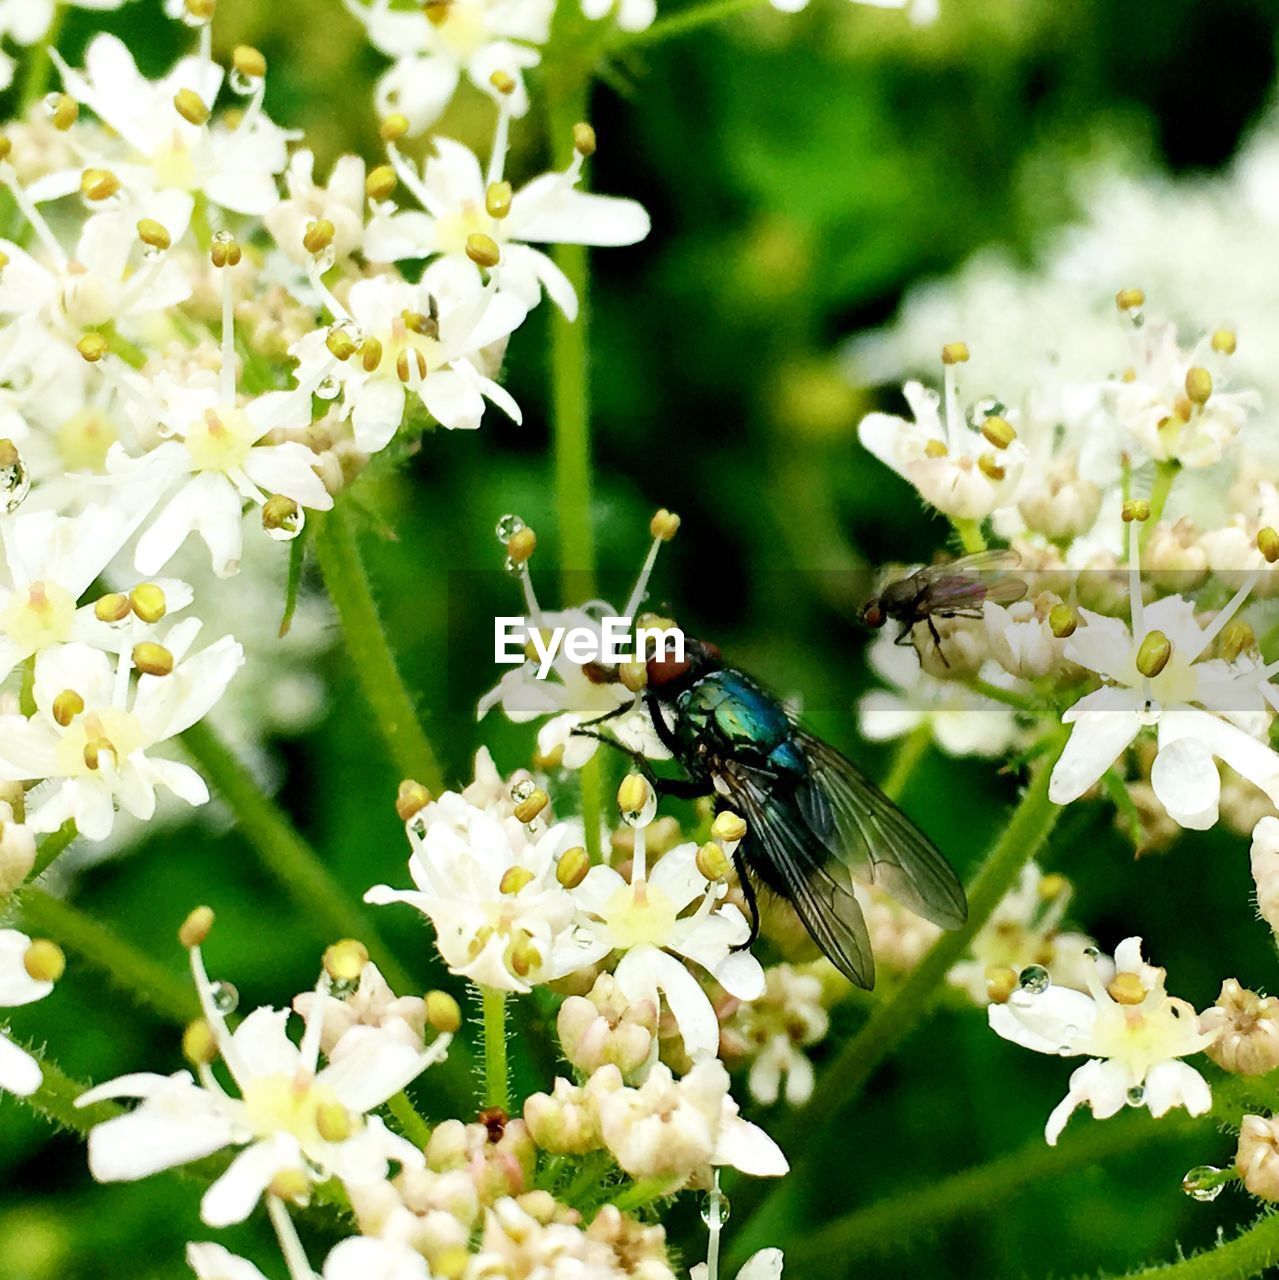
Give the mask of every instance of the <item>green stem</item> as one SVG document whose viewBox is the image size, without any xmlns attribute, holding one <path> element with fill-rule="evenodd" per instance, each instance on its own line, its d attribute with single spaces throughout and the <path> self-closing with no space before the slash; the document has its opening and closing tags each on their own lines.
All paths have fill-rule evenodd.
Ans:
<svg viewBox="0 0 1279 1280">
<path fill-rule="evenodd" d="M 551 410 L 557 511 L 564 603 L 580 602 L 595 595 L 595 551 L 591 507 L 592 482 L 590 428 L 589 299 L 589 267 L 586 247 L 563 243 L 552 248 L 552 258 L 570 282 L 578 298 L 578 317 L 571 323 L 555 308 L 551 314 Z M 589 102 L 590 81 L 584 78 L 574 85 L 563 87 L 549 98 L 548 119 L 552 150 L 560 150 L 572 136 L 573 124 L 586 118 Z"/>
<path fill-rule="evenodd" d="M 952 524 L 960 540 L 965 554 L 973 554 L 987 549 L 987 544 L 978 521 L 969 519 L 952 518 Z"/>
<path fill-rule="evenodd" d="M 632 1212 L 657 1200 L 671 1196 L 677 1188 L 677 1184 L 673 1184 L 670 1178 L 651 1177 L 639 1180 L 611 1200 L 614 1206 L 622 1212 Z"/>
<path fill-rule="evenodd" d="M 50 937 L 68 951 L 81 957 L 118 987 L 173 1021 L 184 1023 L 198 1016 L 198 1002 L 187 982 L 141 950 L 120 938 L 109 928 L 69 903 L 32 886 L 21 893 L 20 914 L 29 931 Z"/>
<path fill-rule="evenodd" d="M 968 889 L 968 918 L 961 928 L 942 934 L 889 999 L 875 1007 L 858 1033 L 828 1062 L 808 1104 L 789 1127 L 788 1140 L 795 1141 L 818 1116 L 826 1133 L 841 1133 L 844 1117 L 882 1061 L 895 1049 L 924 1017 L 951 967 L 960 960 L 1005 893 L 1014 885 L 1024 865 L 1038 854 L 1051 834 L 1061 810 L 1047 798 L 1052 769 L 1066 741 L 1065 730 L 1056 733 L 1052 747 L 1040 757 L 1030 783 L 1004 831 L 987 856 Z M 751 1222 L 769 1217 L 772 1202 L 780 1203 L 788 1190 L 785 1183 L 769 1192 Z M 738 1237 L 737 1244 L 742 1247 L 752 1234 L 749 1230 Z M 747 1186 L 741 1198 L 750 1202 L 753 1193 Z"/>
<path fill-rule="evenodd" d="M 1181 1114 L 1153 1122 L 1149 1116 L 1121 1116 L 1103 1123 L 1093 1123 L 1063 1141 L 1059 1147 L 1049 1147 L 1040 1136 L 1021 1149 L 977 1166 L 923 1185 L 913 1185 L 907 1193 L 882 1198 L 787 1246 L 787 1262 L 807 1274 L 821 1274 L 824 1263 L 907 1247 L 917 1241 L 919 1231 L 934 1231 L 950 1220 L 970 1215 L 1002 1212 L 1012 1197 L 1039 1181 L 1064 1177 L 1073 1172 L 1120 1156 L 1144 1143 L 1180 1138 L 1195 1130 L 1195 1122 Z"/>
<path fill-rule="evenodd" d="M 35 654 L 23 661 L 19 700 L 19 709 L 22 715 L 29 718 L 35 715 L 37 710 L 34 693 L 35 673 Z"/>
<path fill-rule="evenodd" d="M 602 854 L 601 835 L 604 809 L 602 765 L 599 750 L 578 772 L 581 814 L 584 827 L 585 846 L 592 862 L 600 862 Z"/>
<path fill-rule="evenodd" d="M 1019 710 L 1030 711 L 1034 709 L 1032 701 L 1025 696 L 1003 688 L 977 676 L 970 676 L 964 682 L 974 691 L 991 700 Z"/>
<path fill-rule="evenodd" d="M 931 741 L 931 731 L 926 719 L 913 728 L 898 744 L 889 773 L 882 784 L 882 790 L 890 799 L 899 800 L 911 777 L 927 752 Z"/>
<path fill-rule="evenodd" d="M 45 836 L 38 846 L 36 857 L 29 879 L 35 880 L 72 844 L 78 833 L 74 820 L 68 820 L 58 831 Z"/>
<path fill-rule="evenodd" d="M 1172 487 L 1180 468 L 1179 464 L 1173 461 L 1160 461 L 1155 464 L 1155 471 L 1151 494 L 1149 500 L 1150 514 L 1138 534 L 1139 547 L 1143 552 L 1154 528 L 1162 516 Z"/>
<path fill-rule="evenodd" d="M 44 98 L 48 86 L 51 66 L 50 49 L 56 46 L 66 15 L 66 5 L 58 5 L 55 9 L 49 28 L 40 42 L 30 49 L 26 57 L 26 62 L 17 114 L 18 118 L 25 116 L 29 108 Z"/>
<path fill-rule="evenodd" d="M 644 31 L 623 34 L 613 46 L 616 53 L 661 42 L 674 37 L 681 36 L 763 6 L 764 0 L 703 0 L 705 1 L 668 17 L 660 18 Z"/>
<path fill-rule="evenodd" d="M 83 1136 L 95 1125 L 122 1113 L 123 1108 L 115 1102 L 105 1101 L 86 1108 L 76 1108 L 75 1099 L 92 1087 L 68 1077 L 55 1063 L 33 1051 L 35 1056 L 41 1059 L 42 1086 L 33 1094 L 20 1100 L 37 1113 L 43 1116 L 57 1127 Z"/>
<path fill-rule="evenodd" d="M 361 939 L 391 986 L 402 993 L 415 988 L 407 973 L 394 958 L 364 913 L 352 904 L 313 849 L 302 838 L 268 795 L 260 788 L 251 773 L 205 721 L 189 728 L 181 739 L 232 812 L 265 866 L 318 926 L 334 938 L 348 936 Z"/>
<path fill-rule="evenodd" d="M 506 993 L 486 986 L 481 988 L 484 1050 L 484 1097 L 486 1106 L 509 1111 L 509 1083 L 507 1054 Z"/>
<path fill-rule="evenodd" d="M 418 709 L 398 670 L 360 553 L 358 539 L 346 504 L 338 504 L 320 523 L 315 543 L 324 581 L 341 620 L 344 637 L 354 671 L 396 765 L 403 777 L 415 779 L 434 791 L 442 790 L 443 781 L 436 756 L 421 726 Z"/>
<path fill-rule="evenodd" d="M 431 1137 L 431 1127 L 419 1113 L 406 1093 L 402 1091 L 390 1097 L 387 1103 L 388 1109 L 399 1124 L 404 1137 L 421 1149 L 425 1149 Z"/>
<path fill-rule="evenodd" d="M 1127 1273 L 1125 1280 L 1249 1280 L 1264 1273 L 1279 1262 L 1279 1213 L 1266 1213 L 1232 1240 L 1200 1253 L 1171 1263 L 1153 1266 Z"/>
</svg>

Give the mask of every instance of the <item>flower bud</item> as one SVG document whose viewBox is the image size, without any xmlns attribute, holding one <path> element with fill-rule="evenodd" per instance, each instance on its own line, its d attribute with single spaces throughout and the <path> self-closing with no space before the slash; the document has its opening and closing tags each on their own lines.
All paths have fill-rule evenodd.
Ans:
<svg viewBox="0 0 1279 1280">
<path fill-rule="evenodd" d="M 516 564 L 524 564 L 530 559 L 536 547 L 537 539 L 535 531 L 530 526 L 524 526 L 513 535 L 507 543 L 507 552 L 512 562 Z"/>
<path fill-rule="evenodd" d="M 359 980 L 369 960 L 369 954 L 366 946 L 358 940 L 349 938 L 338 941 L 327 948 L 323 956 L 323 968 L 327 975 L 337 983 L 353 983 Z"/>
<path fill-rule="evenodd" d="M 173 104 L 178 114 L 190 123 L 197 126 L 205 124 L 210 117 L 210 109 L 195 91 L 189 88 L 182 88 L 174 95 Z"/>
<path fill-rule="evenodd" d="M 500 259 L 500 250 L 495 240 L 491 237 L 483 233 L 476 232 L 468 235 L 465 246 L 466 255 L 471 261 L 484 268 L 491 268 L 497 265 Z"/>
<path fill-rule="evenodd" d="M 430 803 L 432 799 L 430 791 L 420 783 L 410 779 L 404 779 L 399 785 L 396 801 L 396 811 L 401 821 L 407 822 Z"/>
<path fill-rule="evenodd" d="M 382 140 L 387 143 L 394 143 L 406 135 L 410 127 L 407 117 L 401 113 L 392 113 L 383 120 L 379 129 L 379 134 Z"/>
<path fill-rule="evenodd" d="M 997 448 L 1006 450 L 1017 438 L 1017 432 L 1005 417 L 997 415 L 989 415 L 982 421 L 981 432 L 987 441 Z"/>
<path fill-rule="evenodd" d="M 14 821 L 13 810 L 7 802 L 0 802 L 0 895 L 7 894 L 21 886 L 33 868 L 36 855 L 36 844 L 34 835 L 26 825 Z"/>
<path fill-rule="evenodd" d="M 711 835 L 715 840 L 725 843 L 735 843 L 744 838 L 747 832 L 747 825 L 744 819 L 733 811 L 727 809 L 720 812 L 715 818 L 711 827 Z"/>
<path fill-rule="evenodd" d="M 82 696 L 74 690 L 67 689 L 60 692 L 54 699 L 52 706 L 52 713 L 55 723 L 64 728 L 69 726 L 76 717 L 84 711 L 86 705 Z"/>
<path fill-rule="evenodd" d="M 1048 620 L 1050 629 L 1056 638 L 1063 639 L 1073 635 L 1078 626 L 1078 617 L 1073 607 L 1063 602 L 1059 602 L 1050 609 Z"/>
<path fill-rule="evenodd" d="M 569 996 L 561 1006 L 557 1019 L 557 1032 L 565 1058 L 583 1072 L 594 1072 L 604 1065 L 612 1065 L 625 1075 L 637 1071 L 647 1062 L 658 1026 L 658 1009 L 650 999 L 631 1001 L 620 991 L 612 974 L 600 974 L 587 996 Z"/>
<path fill-rule="evenodd" d="M 724 881 L 728 879 L 731 870 L 731 866 L 722 846 L 718 842 L 711 841 L 700 846 L 695 857 L 695 864 L 700 874 L 709 881 Z"/>
<path fill-rule="evenodd" d="M 961 341 L 946 343 L 942 348 L 941 359 L 944 365 L 952 365 L 966 362 L 971 358 L 967 344 Z"/>
<path fill-rule="evenodd" d="M 1184 382 L 1187 397 L 1194 404 L 1201 406 L 1209 401 L 1213 389 L 1213 381 L 1211 373 L 1205 368 L 1201 366 L 1193 366 L 1187 370 Z"/>
<path fill-rule="evenodd" d="M 1279 818 L 1268 816 L 1261 819 L 1253 829 L 1250 853 L 1251 868 L 1256 890 L 1257 903 L 1260 913 L 1274 931 L 1279 935 Z"/>
<path fill-rule="evenodd" d="M 233 51 L 232 60 L 234 68 L 242 75 L 250 79 L 261 79 L 265 77 L 267 69 L 266 59 L 259 49 L 246 45 L 237 45 Z"/>
<path fill-rule="evenodd" d="M 130 598 L 122 593 L 111 593 L 100 598 L 95 602 L 94 609 L 95 617 L 100 621 L 110 623 L 121 622 L 129 616 L 132 610 L 132 604 Z"/>
<path fill-rule="evenodd" d="M 145 674 L 157 677 L 169 676 L 174 669 L 175 661 L 172 652 L 162 645 L 154 642 L 141 642 L 133 646 L 132 659 L 134 667 Z"/>
<path fill-rule="evenodd" d="M 34 981 L 50 983 L 55 982 L 63 975 L 66 966 L 65 955 L 57 944 L 47 939 L 35 939 L 28 945 L 23 957 L 23 965 L 26 972 Z"/>
<path fill-rule="evenodd" d="M 486 212 L 494 219 L 501 219 L 506 217 L 510 212 L 513 196 L 512 185 L 506 181 L 498 181 L 490 184 L 486 190 L 485 201 Z"/>
<path fill-rule="evenodd" d="M 591 157 L 597 149 L 597 141 L 596 134 L 592 126 L 585 122 L 578 122 L 573 127 L 572 133 L 574 150 L 583 157 Z"/>
<path fill-rule="evenodd" d="M 1279 1200 L 1279 1126 L 1273 1117 L 1267 1118 L 1256 1115 L 1245 1115 L 1241 1122 L 1235 1163 L 1247 1190 L 1257 1197 L 1268 1200 Z"/>
<path fill-rule="evenodd" d="M 215 1061 L 219 1053 L 216 1038 L 211 1027 L 207 1021 L 202 1018 L 193 1021 L 185 1027 L 182 1038 L 182 1051 L 185 1058 L 195 1066 L 207 1065 Z"/>
<path fill-rule="evenodd" d="M 601 1141 L 595 1109 L 584 1091 L 563 1078 L 556 1079 L 552 1094 L 538 1093 L 527 1098 L 524 1108 L 524 1118 L 533 1140 L 542 1150 L 563 1155 L 582 1155 L 598 1149 Z"/>
<path fill-rule="evenodd" d="M 92 332 L 83 335 L 76 343 L 76 350 L 87 363 L 96 363 L 106 355 L 109 349 L 108 339 L 100 333 Z"/>
<path fill-rule="evenodd" d="M 1128 312 L 1142 307 L 1146 301 L 1144 291 L 1138 288 L 1125 288 L 1118 291 L 1115 299 L 1117 308 L 1122 312 Z"/>
<path fill-rule="evenodd" d="M 199 906 L 190 912 L 178 931 L 178 938 L 181 945 L 189 949 L 203 944 L 212 928 L 215 918 L 213 910 L 207 906 Z"/>
<path fill-rule="evenodd" d="M 426 1020 L 433 1029 L 442 1034 L 455 1034 L 461 1026 L 461 1011 L 457 1001 L 452 995 L 441 990 L 430 990 L 425 997 Z"/>
<path fill-rule="evenodd" d="M 515 806 L 514 815 L 522 823 L 530 823 L 549 805 L 549 797 L 546 791 L 540 788 L 536 788 Z"/>
<path fill-rule="evenodd" d="M 376 167 L 369 172 L 365 180 L 366 194 L 371 198 L 377 200 L 385 200 L 392 195 L 398 184 L 398 180 L 392 165 L 382 165 Z"/>
<path fill-rule="evenodd" d="M 1240 1075 L 1263 1075 L 1279 1067 L 1279 999 L 1261 996 L 1241 986 L 1234 978 L 1224 981 L 1215 1005 L 1204 1011 L 1200 1018 L 1199 1030 L 1207 1035 L 1218 1031 L 1218 1037 L 1206 1050 L 1207 1055 L 1224 1070 Z"/>
<path fill-rule="evenodd" d="M 573 846 L 562 853 L 556 863 L 556 879 L 561 886 L 571 890 L 581 884 L 589 871 L 591 864 L 589 855 L 583 846 Z"/>
<path fill-rule="evenodd" d="M 1257 546 L 1267 563 L 1272 564 L 1279 560 L 1279 532 L 1272 527 L 1266 526 L 1261 529 L 1257 536 Z"/>
<path fill-rule="evenodd" d="M 1139 673 L 1148 678 L 1157 677 L 1165 668 L 1172 655 L 1172 645 L 1163 632 L 1154 629 L 1144 636 L 1138 648 L 1135 664 Z"/>
<path fill-rule="evenodd" d="M 1215 331 L 1212 335 L 1211 344 L 1213 351 L 1226 355 L 1233 355 L 1237 348 L 1237 337 L 1235 331 L 1223 328 Z"/>
<path fill-rule="evenodd" d="M 171 246 L 171 238 L 167 229 L 157 220 L 149 218 L 142 218 L 137 223 L 137 231 L 139 239 L 148 247 L 162 251 L 168 250 Z"/>
</svg>

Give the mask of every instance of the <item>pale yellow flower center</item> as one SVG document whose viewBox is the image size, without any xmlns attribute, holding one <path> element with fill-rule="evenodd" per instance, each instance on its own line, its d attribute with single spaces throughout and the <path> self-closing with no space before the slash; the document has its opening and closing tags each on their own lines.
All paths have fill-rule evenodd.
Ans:
<svg viewBox="0 0 1279 1280">
<path fill-rule="evenodd" d="M 619 889 L 603 907 L 602 916 L 618 947 L 627 948 L 643 943 L 661 946 L 666 944 L 676 923 L 678 913 L 672 900 L 664 892 L 645 881 L 641 881 Z"/>
<path fill-rule="evenodd" d="M 99 409 L 87 408 L 72 415 L 56 431 L 56 445 L 60 459 L 68 471 L 104 472 L 106 456 L 111 445 L 117 441 L 118 434 L 112 422 Z"/>
<path fill-rule="evenodd" d="M 52 644 L 65 642 L 69 639 L 75 612 L 75 601 L 66 590 L 52 582 L 34 582 L 24 590 L 15 591 L 0 615 L 0 628 L 15 644 L 28 653 L 39 651 Z"/>
<path fill-rule="evenodd" d="M 255 1137 L 265 1138 L 281 1132 L 290 1134 L 305 1146 L 323 1141 L 318 1119 L 321 1110 L 340 1110 L 342 1106 L 334 1091 L 304 1076 L 294 1077 L 281 1074 L 254 1079 L 245 1087 L 244 1096 L 247 1122 Z"/>
<path fill-rule="evenodd" d="M 473 234 L 484 234 L 499 242 L 504 239 L 502 229 L 504 220 L 490 218 L 482 202 L 466 201 L 457 209 L 446 214 L 437 221 L 436 232 L 438 251 L 445 254 L 459 254 L 465 252 L 468 237 Z"/>
<path fill-rule="evenodd" d="M 188 427 L 184 442 L 195 466 L 200 470 L 228 472 L 241 467 L 251 451 L 254 434 L 253 428 L 242 410 L 223 406 L 216 410 L 208 409 Z"/>
<path fill-rule="evenodd" d="M 477 0 L 455 0 L 449 5 L 447 18 L 437 30 L 440 40 L 447 50 L 460 60 L 467 59 L 489 40 L 490 34 L 485 12 L 485 4 Z"/>
<path fill-rule="evenodd" d="M 1157 1063 L 1180 1057 L 1198 1048 L 1197 1021 L 1193 1009 L 1183 1001 L 1165 996 L 1154 1000 L 1149 997 L 1139 1005 L 1126 1005 L 1108 1001 L 1101 1003 L 1091 1036 L 1088 1051 L 1090 1055 L 1112 1059 L 1127 1067 L 1134 1077 L 1140 1079 Z"/>
<path fill-rule="evenodd" d="M 80 714 L 62 733 L 56 752 L 59 775 L 68 777 L 95 773 L 92 761 L 96 759 L 99 771 L 104 763 L 115 767 L 148 744 L 140 723 L 131 712 L 111 707 Z"/>
<path fill-rule="evenodd" d="M 195 162 L 190 150 L 179 135 L 175 135 L 151 155 L 151 164 L 157 187 L 182 189 L 193 190 L 199 186 Z"/>
</svg>

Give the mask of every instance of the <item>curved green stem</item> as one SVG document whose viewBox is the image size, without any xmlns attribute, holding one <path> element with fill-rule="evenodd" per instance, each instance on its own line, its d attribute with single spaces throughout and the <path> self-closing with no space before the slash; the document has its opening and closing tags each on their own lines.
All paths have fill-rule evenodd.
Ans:
<svg viewBox="0 0 1279 1280">
<path fill-rule="evenodd" d="M 195 994 L 185 980 L 136 947 L 120 938 L 109 928 L 74 906 L 33 886 L 21 893 L 20 916 L 30 930 L 49 937 L 102 973 L 115 985 L 167 1018 L 183 1024 L 199 1015 L 199 1006 Z"/>
<path fill-rule="evenodd" d="M 487 987 L 481 987 L 484 1052 L 484 1098 L 486 1106 L 509 1111 L 509 1079 L 507 1053 L 506 993 Z"/>
<path fill-rule="evenodd" d="M 403 682 L 378 611 L 372 588 L 360 555 L 357 536 L 347 507 L 340 503 L 320 522 L 315 544 L 326 587 L 338 612 L 352 666 L 397 768 L 404 777 L 415 779 L 434 791 L 442 790 L 443 780 L 434 751 L 423 730 L 415 701 Z"/>
<path fill-rule="evenodd" d="M 431 1127 L 416 1109 L 406 1092 L 402 1091 L 389 1098 L 386 1106 L 399 1124 L 404 1137 L 421 1149 L 425 1148 L 431 1137 Z"/>
<path fill-rule="evenodd" d="M 927 752 L 931 742 L 931 729 L 925 720 L 914 727 L 899 743 L 889 773 L 880 787 L 890 799 L 899 800 L 914 772 Z"/>
<path fill-rule="evenodd" d="M 613 47 L 616 53 L 661 42 L 674 37 L 681 36 L 763 6 L 765 0 L 705 0 L 701 3 L 667 17 L 660 18 L 644 31 L 621 34 Z"/>
<path fill-rule="evenodd" d="M 965 554 L 973 554 L 987 549 L 987 544 L 979 522 L 971 519 L 952 518 L 951 522 L 960 540 Z"/>
<path fill-rule="evenodd" d="M 251 773 L 205 721 L 189 728 L 181 739 L 216 790 L 220 793 L 265 866 L 319 927 L 334 938 L 348 936 L 361 939 L 391 986 L 402 993 L 414 989 L 411 979 L 386 946 L 367 917 L 332 878 L 317 854 L 296 831 L 289 820 L 257 783 Z"/>
<path fill-rule="evenodd" d="M 48 868 L 74 841 L 78 833 L 74 819 L 67 821 L 59 830 L 46 836 L 39 844 L 35 861 L 29 879 L 34 880 L 44 873 Z"/>
<path fill-rule="evenodd" d="M 1150 514 L 1140 530 L 1138 537 L 1140 550 L 1144 550 L 1154 528 L 1162 516 L 1172 487 L 1180 468 L 1176 461 L 1160 461 L 1155 464 L 1155 474 L 1149 501 Z"/>
<path fill-rule="evenodd" d="M 1233 1239 L 1208 1250 L 1171 1263 L 1156 1265 L 1127 1273 L 1125 1280 L 1246 1280 L 1261 1275 L 1279 1263 L 1279 1213 L 1266 1213 Z"/>
<path fill-rule="evenodd" d="M 598 749 L 595 754 L 578 772 L 580 808 L 584 829 L 585 846 L 593 864 L 599 862 L 602 854 L 601 836 L 604 808 L 602 765 Z"/>
<path fill-rule="evenodd" d="M 826 1066 L 809 1102 L 788 1129 L 783 1148 L 819 1116 L 827 1134 L 841 1133 L 846 1114 L 880 1064 L 924 1018 L 951 967 L 960 960 L 1001 899 L 1015 883 L 1025 863 L 1036 856 L 1047 841 L 1061 811 L 1047 796 L 1052 768 L 1065 744 L 1066 731 L 1056 732 L 1051 749 L 1039 757 L 1032 779 L 1004 830 L 979 869 L 968 889 L 968 918 L 961 928 L 942 934 L 889 1000 L 875 1007 L 861 1029 Z M 768 1223 L 774 1212 L 769 1206 L 782 1204 L 789 1189 L 785 1183 L 770 1192 L 735 1243 L 743 1249 L 755 1238 L 757 1219 Z M 748 1184 L 740 1198 L 748 1202 L 759 1197 Z"/>
</svg>

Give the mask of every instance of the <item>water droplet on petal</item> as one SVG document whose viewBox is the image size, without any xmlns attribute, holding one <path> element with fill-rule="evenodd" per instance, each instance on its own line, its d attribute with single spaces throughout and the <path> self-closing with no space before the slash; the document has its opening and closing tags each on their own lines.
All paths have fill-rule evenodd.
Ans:
<svg viewBox="0 0 1279 1280">
<path fill-rule="evenodd" d="M 228 245 L 232 243 L 234 238 L 230 231 L 223 229 L 215 232 L 212 236 L 212 242 L 222 245 Z"/>
<path fill-rule="evenodd" d="M 0 510 L 7 514 L 11 513 L 19 507 L 30 492 L 31 484 L 30 475 L 20 454 L 9 441 L 0 441 Z"/>
<path fill-rule="evenodd" d="M 336 260 L 336 248 L 330 244 L 311 257 L 312 264 L 317 272 L 322 275 L 332 268 Z"/>
<path fill-rule="evenodd" d="M 1182 1190 L 1194 1200 L 1201 1202 L 1211 1202 L 1218 1198 L 1223 1190 L 1227 1179 L 1222 1177 L 1222 1170 L 1212 1165 L 1200 1165 L 1189 1170 L 1182 1179 Z"/>
<path fill-rule="evenodd" d="M 1100 956 L 1100 949 L 1092 944 L 1084 948 L 1083 952 L 1084 956 L 1091 960 L 1097 960 Z"/>
<path fill-rule="evenodd" d="M 166 251 L 157 246 L 148 245 L 143 248 L 143 258 L 148 261 L 153 262 L 161 259 L 164 255 Z"/>
<path fill-rule="evenodd" d="M 211 998 L 213 1006 L 219 1013 L 226 1015 L 234 1012 L 238 1006 L 239 1000 L 239 994 L 237 988 L 230 982 L 220 981 L 213 984 L 211 991 Z"/>
<path fill-rule="evenodd" d="M 314 393 L 320 400 L 331 401 L 337 397 L 341 389 L 341 382 L 335 377 L 329 374 L 316 387 Z"/>
<path fill-rule="evenodd" d="M 1021 990 L 1031 995 L 1040 995 L 1047 991 L 1051 984 L 1051 978 L 1047 969 L 1040 965 L 1030 965 L 1021 970 L 1018 980 Z"/>
<path fill-rule="evenodd" d="M 1137 714 L 1138 722 L 1145 726 L 1151 726 L 1158 723 L 1161 713 L 1161 707 L 1157 700 L 1148 697 Z"/>
<path fill-rule="evenodd" d="M 51 117 L 56 114 L 62 99 L 62 94 L 58 92 L 52 92 L 45 95 L 42 101 L 43 110 Z"/>
<path fill-rule="evenodd" d="M 531 779 L 525 778 L 514 783 L 510 789 L 510 797 L 516 804 L 520 804 L 531 797 L 536 789 L 536 785 Z"/>
<path fill-rule="evenodd" d="M 1140 1106 L 1144 1103 L 1146 1094 L 1145 1090 L 1143 1086 L 1138 1085 L 1131 1088 L 1127 1091 L 1126 1098 L 1129 1105 L 1135 1107 Z"/>
<path fill-rule="evenodd" d="M 518 533 L 525 527 L 525 521 L 517 514 L 504 514 L 498 520 L 495 531 L 497 540 L 504 546 Z"/>
<path fill-rule="evenodd" d="M 345 335 L 357 348 L 364 342 L 364 333 L 360 326 L 352 318 L 344 318 L 335 322 L 330 326 L 329 333 Z"/>
<path fill-rule="evenodd" d="M 729 1218 L 731 1210 L 729 1198 L 717 1189 L 708 1193 L 703 1197 L 700 1212 L 703 1221 L 709 1228 L 720 1229 L 725 1225 Z"/>
<path fill-rule="evenodd" d="M 268 537 L 275 541 L 286 542 L 296 539 L 303 531 L 306 520 L 305 509 L 298 503 L 295 510 L 271 524 L 263 524 Z"/>
<path fill-rule="evenodd" d="M 504 561 L 503 566 L 503 570 L 509 575 L 517 577 L 521 574 L 522 568 L 522 562 L 518 561 L 513 557 L 507 556 Z"/>
</svg>

